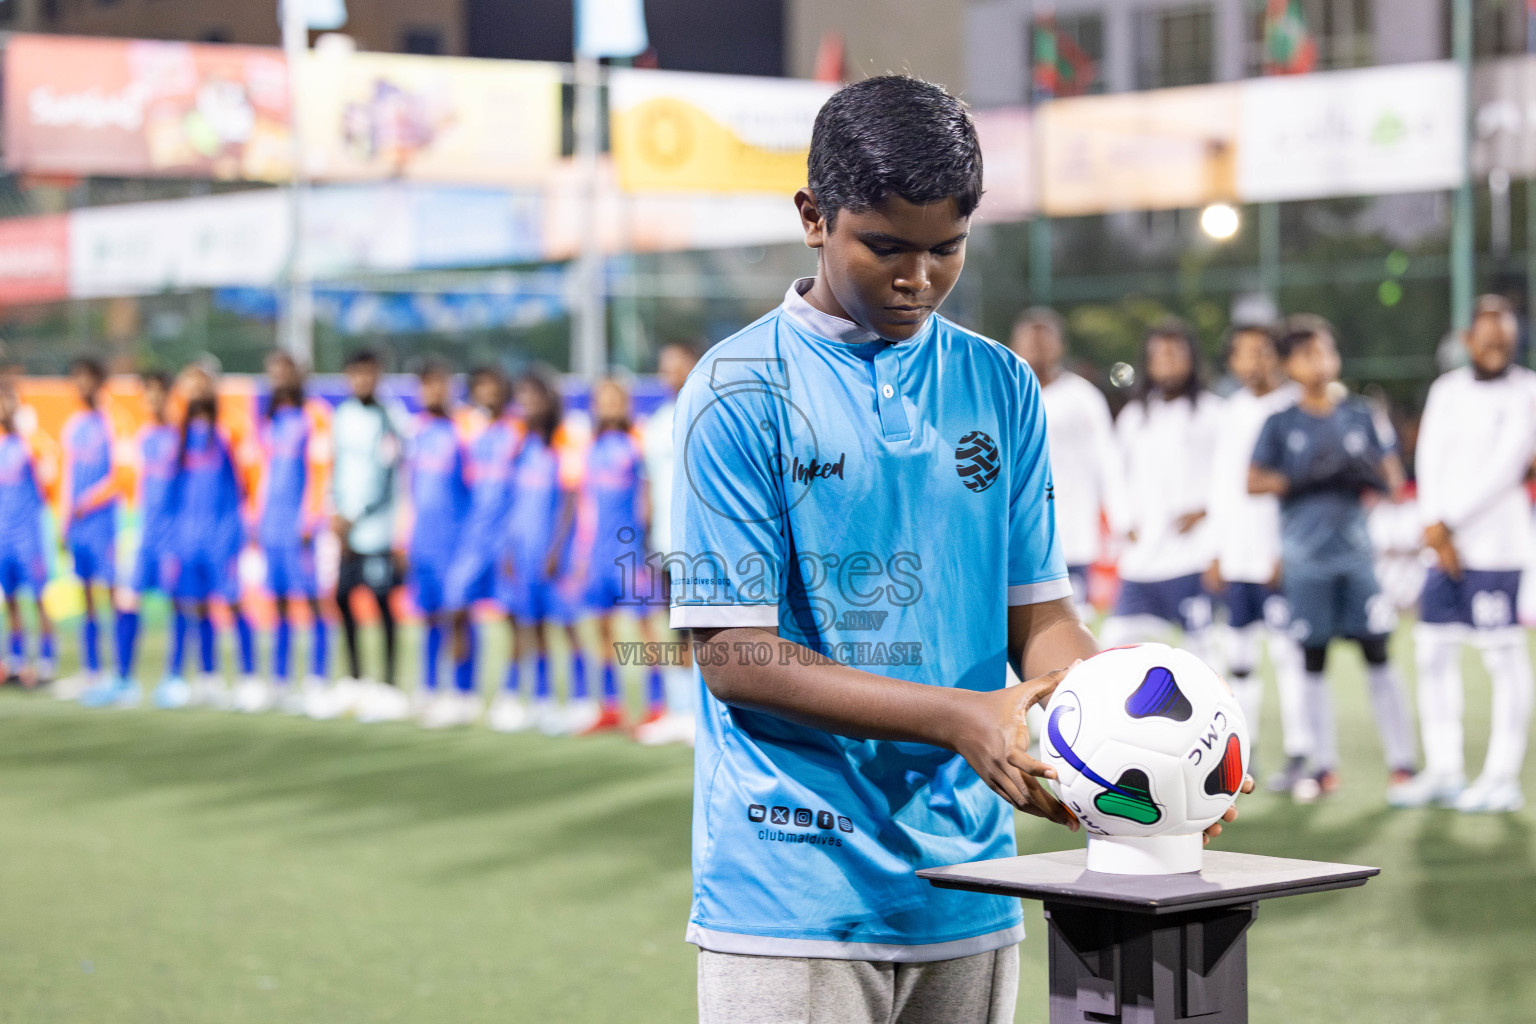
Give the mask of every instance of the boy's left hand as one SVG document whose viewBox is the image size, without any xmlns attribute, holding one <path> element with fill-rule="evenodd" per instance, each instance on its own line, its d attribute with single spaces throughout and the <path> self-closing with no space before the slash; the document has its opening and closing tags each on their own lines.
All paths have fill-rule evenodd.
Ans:
<svg viewBox="0 0 1536 1024">
<path fill-rule="evenodd" d="M 1220 821 L 1214 823 L 1204 830 L 1202 838 L 1202 845 L 1208 844 L 1212 838 L 1220 835 L 1223 829 L 1223 823 L 1229 823 L 1235 820 L 1239 814 L 1235 803 L 1224 813 Z M 1255 788 L 1255 780 L 1249 775 L 1244 778 L 1240 791 L 1241 795 L 1251 793 Z"/>
</svg>

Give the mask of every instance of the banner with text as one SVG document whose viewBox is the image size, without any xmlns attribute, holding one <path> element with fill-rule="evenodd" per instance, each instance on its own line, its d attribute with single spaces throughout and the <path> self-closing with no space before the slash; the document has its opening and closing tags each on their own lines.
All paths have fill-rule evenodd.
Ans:
<svg viewBox="0 0 1536 1024">
<path fill-rule="evenodd" d="M 561 154 L 561 67 L 551 63 L 366 53 L 340 54 L 317 53 L 303 63 L 300 117 L 307 169 L 314 178 L 351 181 L 388 178 L 449 183 L 525 183 L 542 181 Z"/>
<path fill-rule="evenodd" d="M 68 216 L 63 214 L 0 220 L 0 305 L 55 301 L 67 297 L 69 284 Z"/>
<path fill-rule="evenodd" d="M 291 165 L 287 72 L 280 50 L 156 41 L 17 35 L 11 37 L 5 51 L 4 143 L 7 164 L 13 168 L 42 174 L 201 177 L 274 181 L 288 179 Z"/>
<path fill-rule="evenodd" d="M 610 129 L 613 155 L 622 187 L 627 191 L 765 192 L 790 194 L 805 185 L 807 158 L 815 116 L 837 85 L 811 81 L 614 68 L 609 77 Z"/>
</svg>

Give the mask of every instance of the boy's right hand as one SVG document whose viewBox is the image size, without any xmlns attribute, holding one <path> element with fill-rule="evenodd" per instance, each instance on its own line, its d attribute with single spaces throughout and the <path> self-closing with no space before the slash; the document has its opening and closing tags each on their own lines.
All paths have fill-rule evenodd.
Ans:
<svg viewBox="0 0 1536 1024">
<path fill-rule="evenodd" d="M 1054 771 L 1029 754 L 1030 738 L 1026 717 L 1028 708 L 1047 701 L 1069 669 L 1061 669 L 1011 687 L 990 692 L 956 691 L 968 695 L 967 713 L 961 719 L 952 746 L 993 790 L 1020 810 L 1062 824 L 1076 832 L 1079 826 L 1076 819 L 1039 780 L 1054 777 Z"/>
</svg>

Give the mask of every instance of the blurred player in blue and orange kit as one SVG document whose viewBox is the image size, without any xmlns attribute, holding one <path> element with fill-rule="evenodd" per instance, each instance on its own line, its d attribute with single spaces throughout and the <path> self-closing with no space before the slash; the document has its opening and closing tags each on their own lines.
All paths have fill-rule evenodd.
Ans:
<svg viewBox="0 0 1536 1024">
<path fill-rule="evenodd" d="M 53 673 L 54 645 L 52 626 L 44 607 L 43 592 L 48 580 L 48 560 L 44 537 L 45 489 L 39 467 L 46 458 L 18 427 L 20 403 L 12 380 L 0 380 L 0 588 L 4 593 L 9 633 L 9 645 L 5 677 L 31 687 L 48 680 Z M 25 630 L 18 595 L 26 587 L 34 600 L 39 634 L 36 661 L 27 663 Z"/>
<path fill-rule="evenodd" d="M 469 503 L 458 545 L 444 582 L 444 605 L 454 614 L 454 694 L 444 695 L 423 713 L 422 723 L 429 728 L 471 724 L 478 716 L 480 704 L 475 691 L 476 628 L 470 613 L 475 603 L 495 597 L 498 571 L 505 546 L 506 520 L 511 502 L 511 463 L 519 441 L 520 427 L 509 415 L 510 392 L 505 375 L 495 368 L 483 367 L 471 374 L 470 400 L 486 418 L 486 425 L 469 441 L 467 472 L 469 487 Z"/>
<path fill-rule="evenodd" d="M 137 703 L 137 691 L 128 680 L 102 678 L 97 604 L 110 605 L 110 591 L 114 583 L 117 486 L 114 470 L 115 433 L 108 415 L 101 408 L 105 371 L 98 361 L 84 356 L 70 365 L 70 377 L 84 408 L 70 417 L 63 428 L 63 479 L 61 489 L 60 529 L 85 595 L 81 642 L 82 677 L 64 682 L 58 689 L 59 696 L 81 695 L 82 702 L 92 706 Z"/>
<path fill-rule="evenodd" d="M 139 431 L 133 453 L 140 521 L 140 537 L 132 578 L 118 594 L 118 638 L 119 676 L 126 679 L 135 677 L 133 672 L 142 598 L 154 590 L 169 595 L 167 556 L 172 527 L 169 498 L 179 445 L 179 431 L 172 422 L 169 408 L 172 387 L 169 376 L 158 371 L 141 374 L 141 384 L 149 420 Z M 153 694 L 158 707 L 176 707 L 186 703 L 186 685 L 175 670 L 167 672 Z M 187 624 L 180 608 L 173 611 L 174 632 L 184 636 Z"/>
<path fill-rule="evenodd" d="M 415 424 L 406 463 L 412 523 L 409 534 L 407 579 L 415 604 L 425 620 L 422 685 L 429 708 L 439 696 L 439 677 L 443 643 L 450 623 L 445 614 L 444 585 L 469 505 L 465 451 L 459 428 L 451 416 L 452 375 L 444 365 L 433 362 L 419 372 L 419 396 L 422 407 Z M 446 710 L 429 712 L 435 716 L 445 714 Z"/>
<path fill-rule="evenodd" d="M 231 444 L 219 427 L 216 388 L 210 371 L 196 365 L 183 372 L 182 382 L 187 398 L 171 489 L 172 528 L 170 545 L 174 596 L 184 615 L 197 621 L 201 676 L 188 695 L 189 701 L 219 708 L 230 707 L 229 691 L 218 669 L 214 623 L 210 613 L 210 600 L 219 599 L 226 605 L 237 634 L 242 690 L 249 690 L 254 673 L 254 637 L 240 606 L 239 555 L 245 539 L 242 490 Z M 171 674 L 179 677 L 184 650 L 184 635 L 174 638 Z"/>
<path fill-rule="evenodd" d="M 654 643 L 658 639 L 644 613 L 652 592 L 645 557 L 649 496 L 640 441 L 633 428 L 630 393 L 623 383 L 611 378 L 598 382 L 592 393 L 593 438 L 582 465 L 578 520 L 576 577 L 579 581 L 582 607 L 598 618 L 603 660 L 601 707 L 587 722 L 577 721 L 575 731 L 588 732 L 622 728 L 625 723 L 618 678 L 614 642 L 615 615 L 627 608 L 637 615 L 643 641 Z M 665 714 L 664 688 L 659 666 L 647 668 L 647 723 Z"/>
<path fill-rule="evenodd" d="M 572 687 L 586 697 L 586 677 L 567 574 L 572 531 L 560 527 L 573 516 L 575 498 L 570 460 L 562 457 L 563 402 L 549 374 L 535 369 L 517 380 L 515 399 L 526 433 L 513 459 L 510 508 L 506 523 L 507 541 L 499 598 L 511 618 L 516 646 L 503 694 L 492 704 L 488 724 L 500 731 L 513 731 L 531 722 L 547 733 L 564 731 L 565 719 L 553 703 L 546 631 L 563 626 L 573 652 Z M 521 703 L 520 692 L 527 676 L 532 675 L 532 712 Z"/>
<path fill-rule="evenodd" d="M 320 606 L 314 543 L 327 517 L 326 500 L 330 462 L 330 416 L 325 404 L 306 400 L 302 370 L 290 354 L 279 352 L 268 356 L 266 367 L 270 389 L 268 411 L 260 430 L 261 475 L 257 490 L 257 538 L 265 558 L 267 586 L 275 601 L 276 619 L 272 655 L 272 686 L 252 677 L 235 697 L 238 710 L 260 712 L 279 702 L 292 713 L 302 710 L 301 695 L 289 686 L 295 598 L 307 602 L 312 626 L 308 688 L 315 689 L 326 676 L 328 660 L 328 626 Z"/>
</svg>

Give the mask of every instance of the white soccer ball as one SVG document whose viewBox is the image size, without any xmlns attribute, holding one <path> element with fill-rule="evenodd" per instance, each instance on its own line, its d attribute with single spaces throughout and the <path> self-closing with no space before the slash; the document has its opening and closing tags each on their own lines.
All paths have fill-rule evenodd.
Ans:
<svg viewBox="0 0 1536 1024">
<path fill-rule="evenodd" d="M 1196 834 L 1217 820 L 1231 806 L 1245 776 L 1250 757 L 1250 739 L 1241 707 L 1226 684 L 1210 667 L 1186 651 L 1151 643 L 1107 650 L 1085 661 L 1065 675 L 1045 708 L 1046 726 L 1041 741 L 1042 760 L 1056 771 L 1055 792 L 1090 833 L 1115 836 L 1152 836 Z"/>
</svg>

